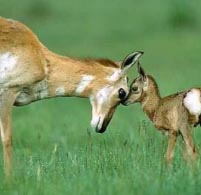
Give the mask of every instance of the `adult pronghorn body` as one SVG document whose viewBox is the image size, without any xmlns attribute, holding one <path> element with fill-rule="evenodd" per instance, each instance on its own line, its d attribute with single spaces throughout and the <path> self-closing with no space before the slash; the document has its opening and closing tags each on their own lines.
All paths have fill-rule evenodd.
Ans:
<svg viewBox="0 0 201 195">
<path fill-rule="evenodd" d="M 197 154 L 195 146 L 192 137 L 192 127 L 201 124 L 201 88 L 193 88 L 189 90 L 181 92 L 162 98 L 160 95 L 158 87 L 156 82 L 154 78 L 150 75 L 146 75 L 142 68 L 138 63 L 138 71 L 140 76 L 133 81 L 130 88 L 130 92 L 127 98 L 123 104 L 128 105 L 135 102 L 139 102 L 142 106 L 143 110 L 154 124 L 157 129 L 161 130 L 168 133 L 168 146 L 166 156 L 167 162 L 171 162 L 174 155 L 174 150 L 178 135 L 182 136 L 186 148 L 183 154 L 186 159 L 189 155 L 193 159 L 195 159 Z"/>
<path fill-rule="evenodd" d="M 53 53 L 46 48 L 28 28 L 19 22 L 2 18 L 0 18 L 0 109 L 0 129 L 3 146 L 4 158 L 7 175 L 10 171 L 11 145 L 11 114 L 13 105 L 20 106 L 26 105 L 32 102 L 43 99 L 60 96 L 72 96 L 85 97 L 89 98 L 92 105 L 92 119 L 91 124 L 95 129 L 96 131 L 101 133 L 105 131 L 108 124 L 111 119 L 117 105 L 126 97 L 128 93 L 127 78 L 126 74 L 129 68 L 135 63 L 142 53 L 143 52 L 135 52 L 131 54 L 119 65 L 113 61 L 107 60 L 82 60 L 59 56 Z"/>
</svg>

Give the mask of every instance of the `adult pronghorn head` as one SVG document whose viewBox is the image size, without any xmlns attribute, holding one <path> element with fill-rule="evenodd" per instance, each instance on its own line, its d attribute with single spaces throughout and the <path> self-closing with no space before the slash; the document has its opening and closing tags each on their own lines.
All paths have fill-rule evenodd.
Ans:
<svg viewBox="0 0 201 195">
<path fill-rule="evenodd" d="M 92 115 L 91 126 L 99 133 L 103 133 L 106 129 L 110 121 L 117 106 L 118 105 L 125 100 L 129 92 L 128 86 L 127 75 L 128 72 L 131 67 L 137 62 L 139 58 L 143 53 L 144 52 L 134 52 L 130 54 L 129 54 L 123 61 L 118 68 L 113 68 L 113 70 L 110 75 L 105 78 L 100 78 L 99 82 L 97 79 L 96 84 L 97 85 L 94 89 L 90 97 L 90 99 L 92 107 Z"/>
</svg>

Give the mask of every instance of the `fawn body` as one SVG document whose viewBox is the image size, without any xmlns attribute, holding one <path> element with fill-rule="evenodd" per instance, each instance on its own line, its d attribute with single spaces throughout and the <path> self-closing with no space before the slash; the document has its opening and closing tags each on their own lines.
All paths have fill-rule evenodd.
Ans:
<svg viewBox="0 0 201 195">
<path fill-rule="evenodd" d="M 192 133 L 193 127 L 201 123 L 200 117 L 201 111 L 201 88 L 193 88 L 189 90 L 181 92 L 168 96 L 162 98 L 159 91 L 158 86 L 154 78 L 150 75 L 146 75 L 142 67 L 138 63 L 138 71 L 140 76 L 133 81 L 130 88 L 130 92 L 127 98 L 123 104 L 128 105 L 132 103 L 139 102 L 141 105 L 144 112 L 145 112 L 156 128 L 160 130 L 164 133 L 168 133 L 168 146 L 166 156 L 167 161 L 171 162 L 174 155 L 174 150 L 178 135 L 181 135 L 185 144 L 185 149 L 183 152 L 185 158 L 196 159 L 197 153 L 192 137 Z"/>
</svg>

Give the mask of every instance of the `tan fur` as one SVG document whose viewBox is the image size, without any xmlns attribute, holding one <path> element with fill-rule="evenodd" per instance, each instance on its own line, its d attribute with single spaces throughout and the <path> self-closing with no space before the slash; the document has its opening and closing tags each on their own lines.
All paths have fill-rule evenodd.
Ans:
<svg viewBox="0 0 201 195">
<path fill-rule="evenodd" d="M 126 105 L 137 102 L 141 104 L 143 110 L 149 118 L 153 123 L 157 129 L 161 130 L 163 133 L 168 132 L 168 147 L 166 155 L 167 162 L 171 162 L 174 154 L 174 150 L 178 135 L 181 135 L 185 144 L 187 154 L 193 159 L 195 159 L 197 154 L 194 143 L 192 139 L 192 130 L 193 126 L 195 126 L 200 122 L 199 117 L 190 114 L 188 110 L 184 105 L 184 99 L 188 91 L 178 93 L 162 98 L 161 98 L 158 87 L 153 77 L 149 75 L 141 76 L 134 80 L 131 86 L 129 95 L 127 99 L 124 103 Z M 136 87 L 139 89 L 137 91 L 133 91 Z M 146 84 L 146 89 L 144 88 Z M 201 89 L 195 89 L 200 90 Z"/>
<path fill-rule="evenodd" d="M 126 78 L 127 76 L 124 70 L 123 64 L 119 65 L 112 61 L 103 59 L 99 60 L 93 59 L 84 60 L 61 56 L 49 51 L 27 27 L 19 22 L 12 20 L 5 19 L 0 17 L 0 107 L 0 123 L 1 137 L 3 145 L 5 166 L 7 175 L 10 175 L 11 159 L 11 119 L 12 105 L 21 106 L 26 105 L 32 102 L 47 98 L 50 98 L 58 96 L 70 96 L 85 97 L 90 99 L 92 105 L 93 115 L 92 123 L 97 132 L 104 132 L 111 119 L 116 107 L 120 104 L 120 100 L 118 92 L 120 88 L 124 89 L 126 94 L 128 94 L 128 88 Z M 136 52 L 131 55 L 133 61 L 129 65 L 130 68 L 133 64 L 142 53 L 143 52 Z M 116 71 L 122 73 L 114 79 L 109 79 Z"/>
</svg>

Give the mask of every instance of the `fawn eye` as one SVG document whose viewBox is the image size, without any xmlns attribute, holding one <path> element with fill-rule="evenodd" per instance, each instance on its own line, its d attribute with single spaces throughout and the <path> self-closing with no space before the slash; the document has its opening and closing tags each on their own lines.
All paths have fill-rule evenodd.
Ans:
<svg viewBox="0 0 201 195">
<path fill-rule="evenodd" d="M 124 89 L 122 88 L 120 88 L 118 92 L 119 93 L 119 97 L 121 100 L 125 98 L 126 97 L 126 93 Z"/>
<path fill-rule="evenodd" d="M 132 91 L 136 92 L 137 90 L 138 92 L 138 87 L 132 87 Z"/>
</svg>

